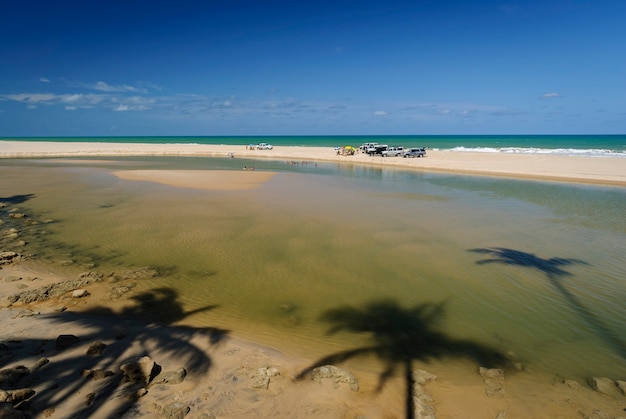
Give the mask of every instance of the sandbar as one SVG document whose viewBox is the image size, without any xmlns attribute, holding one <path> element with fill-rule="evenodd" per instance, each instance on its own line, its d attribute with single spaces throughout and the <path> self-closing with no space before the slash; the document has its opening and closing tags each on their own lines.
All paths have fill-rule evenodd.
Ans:
<svg viewBox="0 0 626 419">
<path fill-rule="evenodd" d="M 122 179 L 130 180 L 149 181 L 164 184 L 171 186 L 210 190 L 246 190 L 255 189 L 272 178 L 275 174 L 274 172 L 256 171 L 207 170 L 121 170 L 112 172 L 113 174 Z"/>
</svg>

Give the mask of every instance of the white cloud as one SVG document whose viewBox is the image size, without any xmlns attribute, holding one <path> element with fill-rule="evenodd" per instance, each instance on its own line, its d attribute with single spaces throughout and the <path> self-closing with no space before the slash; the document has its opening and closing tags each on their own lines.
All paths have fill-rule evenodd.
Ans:
<svg viewBox="0 0 626 419">
<path fill-rule="evenodd" d="M 83 94 L 72 94 L 70 95 L 62 95 L 60 98 L 61 101 L 65 103 L 73 103 L 80 102 L 83 98 Z"/>
<path fill-rule="evenodd" d="M 27 93 L 23 93 L 21 94 L 2 95 L 4 96 L 2 97 L 12 100 L 25 103 L 32 103 L 30 104 L 37 103 L 48 102 L 55 99 L 56 95 L 47 93 L 33 93 L 35 94 Z"/>
<path fill-rule="evenodd" d="M 561 94 L 554 92 L 550 92 L 552 93 L 546 93 L 544 94 L 539 98 L 544 99 L 559 98 L 563 96 Z"/>
<path fill-rule="evenodd" d="M 114 107 L 114 111 L 128 111 L 129 109 L 128 105 L 120 105 L 115 108 Z"/>
<path fill-rule="evenodd" d="M 374 116 L 387 116 L 388 114 L 387 112 L 382 110 L 379 110 L 374 112 Z"/>
<path fill-rule="evenodd" d="M 148 93 L 147 89 L 140 88 L 128 85 L 121 85 L 115 86 L 102 81 L 99 81 L 94 84 L 88 85 L 86 86 L 95 90 L 106 92 L 123 92 L 144 93 Z"/>
<path fill-rule="evenodd" d="M 65 110 L 67 110 L 72 111 L 77 109 L 77 107 L 73 106 L 68 106 L 70 105 L 66 106 L 65 105 Z"/>
<path fill-rule="evenodd" d="M 46 83 L 50 83 L 50 80 L 44 77 L 42 77 L 38 80 L 41 82 Z"/>
</svg>

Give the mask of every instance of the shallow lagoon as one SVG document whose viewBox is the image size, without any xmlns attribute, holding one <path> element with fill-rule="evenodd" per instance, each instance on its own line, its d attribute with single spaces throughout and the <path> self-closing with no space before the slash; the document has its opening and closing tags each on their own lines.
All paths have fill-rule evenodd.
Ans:
<svg viewBox="0 0 626 419">
<path fill-rule="evenodd" d="M 514 351 L 529 370 L 581 380 L 591 375 L 623 379 L 626 375 L 626 338 L 623 333 L 626 322 L 626 269 L 622 263 L 626 248 L 626 189 L 620 188 L 399 171 L 392 169 L 318 163 L 290 165 L 283 162 L 195 158 L 127 158 L 111 161 L 8 160 L 0 162 L 0 197 L 34 194 L 20 206 L 43 217 L 59 220 L 48 227 L 49 234 L 28 245 L 52 260 L 68 253 L 79 264 L 97 263 L 95 269 L 105 271 L 124 266 L 156 266 L 165 275 L 139 283 L 138 290 L 167 287 L 177 291 L 177 300 L 189 311 L 214 304 L 216 308 L 194 314 L 183 320 L 187 325 L 223 327 L 238 335 L 275 346 L 313 359 L 367 343 L 365 336 L 347 333 L 327 334 L 329 324 L 319 320 L 327 311 L 348 306 L 362 309 L 370 302 L 385 299 L 405 308 L 427 303 L 442 303 L 444 315 L 437 325 L 449 338 L 464 339 L 504 351 Z M 243 165 L 279 172 L 271 181 L 253 191 L 212 191 L 169 187 L 155 183 L 119 180 L 109 172 L 122 168 L 240 169 Z"/>
</svg>

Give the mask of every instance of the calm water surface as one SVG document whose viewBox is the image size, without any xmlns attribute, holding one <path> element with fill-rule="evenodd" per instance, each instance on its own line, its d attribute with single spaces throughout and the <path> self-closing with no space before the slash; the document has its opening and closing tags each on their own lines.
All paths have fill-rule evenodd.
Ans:
<svg viewBox="0 0 626 419">
<path fill-rule="evenodd" d="M 326 311 L 347 306 L 362 309 L 373 301 L 387 299 L 403 309 L 426 303 L 442 303 L 444 316 L 436 326 L 451 338 L 463 339 L 516 353 L 528 369 L 580 380 L 591 375 L 626 378 L 626 286 L 623 259 L 626 252 L 626 189 L 398 171 L 393 169 L 325 164 L 290 165 L 280 162 L 195 158 L 127 158 L 117 162 L 63 163 L 56 160 L 0 160 L 0 198 L 22 193 L 35 195 L 19 206 L 59 222 L 49 225 L 45 242 L 32 243 L 43 255 L 69 252 L 77 262 L 94 261 L 100 271 L 115 270 L 122 266 L 156 266 L 165 275 L 139 283 L 137 291 L 168 286 L 178 292 L 178 301 L 189 311 L 211 305 L 218 307 L 186 317 L 184 324 L 223 327 L 236 334 L 314 358 L 367 343 L 366 336 L 346 333 L 326 334 L 329 324 L 319 320 Z M 279 172 L 270 182 L 253 191 L 209 191 L 169 187 L 152 183 L 121 180 L 110 174 L 112 169 L 131 168 L 240 169 L 244 164 Z M 27 175 L 20 167 L 30 166 Z"/>
</svg>

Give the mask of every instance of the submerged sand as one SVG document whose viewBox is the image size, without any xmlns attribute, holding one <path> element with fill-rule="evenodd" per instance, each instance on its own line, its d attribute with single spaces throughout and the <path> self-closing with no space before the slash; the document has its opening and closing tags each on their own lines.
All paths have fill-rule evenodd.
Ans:
<svg viewBox="0 0 626 419">
<path fill-rule="evenodd" d="M 16 406 L 32 417 L 118 417 L 117 409 L 125 410 L 127 417 L 163 417 L 167 411 L 182 406 L 189 418 L 251 418 L 255 417 L 300 418 L 404 418 L 405 383 L 401 374 L 394 375 L 378 390 L 377 377 L 357 369 L 352 371 L 360 383 L 360 391 L 352 391 L 348 383 L 327 379 L 316 382 L 309 377 L 297 381 L 298 374 L 316 360 L 297 358 L 270 348 L 237 339 L 225 331 L 173 326 L 143 319 L 142 301 L 137 299 L 110 300 L 106 295 L 113 284 L 105 282 L 87 285 L 89 296 L 74 298 L 71 291 L 40 303 L 16 304 L 0 311 L 0 368 L 4 370 L 22 365 L 30 368 L 32 374 L 20 384 L 38 392 L 32 402 Z M 363 155 L 338 156 L 329 148 L 279 147 L 269 151 L 245 150 L 245 146 L 131 145 L 116 144 L 0 142 L 0 156 L 7 158 L 26 157 L 161 155 L 184 155 L 247 158 L 334 161 L 350 164 L 372 164 L 421 170 L 431 170 L 495 176 L 520 177 L 626 186 L 626 162 L 622 159 L 579 157 L 440 152 L 431 151 L 425 159 L 380 158 Z M 620 417 L 626 398 L 618 393 L 610 396 L 596 392 L 585 383 L 567 382 L 556 377 L 529 376 L 523 371 L 507 370 L 501 386 L 505 392 L 489 395 L 486 380 L 478 374 L 478 366 L 455 360 L 468 371 L 466 378 L 440 376 L 424 385 L 416 396 L 440 418 L 531 417 L 535 418 Z M 179 187 L 228 190 L 251 189 L 271 179 L 274 173 L 258 171 L 123 171 L 113 172 L 121 178 L 162 183 Z M 3 265 L 0 271 L 0 301 L 26 288 L 36 288 L 73 279 L 68 272 L 57 272 L 38 262 L 25 260 Z M 121 364 L 148 355 L 167 372 L 185 369 L 188 376 L 180 383 L 165 383 L 156 376 L 150 384 L 139 386 L 124 381 L 120 371 Z M 55 347 L 55 340 L 61 333 L 78 336 L 81 342 L 61 351 Z M 99 340 L 107 346 L 102 356 L 87 355 L 88 348 Z M 438 375 L 437 364 L 415 363 L 414 368 Z M 88 372 L 98 370 L 109 371 L 114 374 L 100 380 Z M 266 384 L 259 386 L 259 377 L 267 374 Z M 37 364 L 42 357 L 50 361 L 44 365 Z M 415 417 L 426 417 L 428 411 L 423 411 Z"/>
</svg>

